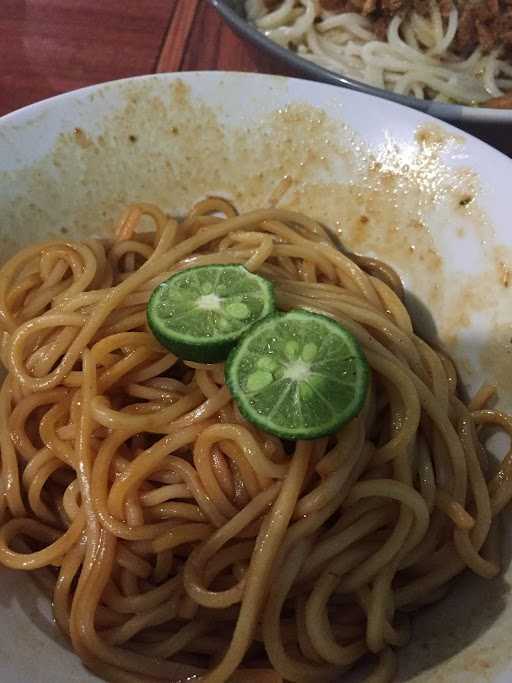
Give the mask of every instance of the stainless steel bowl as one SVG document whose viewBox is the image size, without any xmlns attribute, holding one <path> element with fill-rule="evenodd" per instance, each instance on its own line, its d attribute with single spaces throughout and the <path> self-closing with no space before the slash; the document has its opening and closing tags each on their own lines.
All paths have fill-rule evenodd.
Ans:
<svg viewBox="0 0 512 683">
<path fill-rule="evenodd" d="M 275 43 L 260 32 L 246 19 L 244 8 L 244 0 L 209 0 L 212 4 L 237 33 L 294 70 L 312 79 L 349 88 L 388 99 L 417 109 L 460 126 L 486 139 L 496 146 L 503 147 L 499 144 L 504 133 L 502 126 L 512 126 L 512 110 L 502 110 L 441 103 L 396 94 L 384 89 L 378 88 L 339 74 L 317 65 L 301 57 L 297 54 Z M 498 139 L 488 129 L 497 124 L 501 130 Z M 503 150 L 511 154 L 512 148 Z"/>
</svg>

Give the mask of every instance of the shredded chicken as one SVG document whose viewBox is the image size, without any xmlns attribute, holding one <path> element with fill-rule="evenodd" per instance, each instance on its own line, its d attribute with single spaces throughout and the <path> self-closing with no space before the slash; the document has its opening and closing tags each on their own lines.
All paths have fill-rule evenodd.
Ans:
<svg viewBox="0 0 512 683">
<path fill-rule="evenodd" d="M 510 50 L 512 46 L 512 0 L 483 0 L 479 2 L 463 2 L 459 1 L 460 17 L 459 28 L 456 38 L 456 48 L 461 53 L 467 53 L 479 45 L 486 53 L 501 44 Z"/>
<path fill-rule="evenodd" d="M 468 54 L 479 45 L 485 53 L 503 44 L 507 50 L 512 51 L 512 0 L 438 0 L 438 5 L 443 16 L 447 16 L 456 2 L 460 14 L 459 26 L 455 42 L 455 51 L 462 55 Z M 375 19 L 377 35 L 384 36 L 388 20 L 398 13 L 404 13 L 413 9 L 422 13 L 428 12 L 429 4 L 426 0 L 320 0 L 321 6 L 328 11 L 345 12 L 356 12 Z"/>
</svg>

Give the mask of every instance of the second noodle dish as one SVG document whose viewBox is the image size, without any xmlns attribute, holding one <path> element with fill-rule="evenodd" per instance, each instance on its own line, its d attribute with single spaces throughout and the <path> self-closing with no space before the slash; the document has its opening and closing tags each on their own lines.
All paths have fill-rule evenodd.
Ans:
<svg viewBox="0 0 512 683">
<path fill-rule="evenodd" d="M 270 39 L 325 68 L 376 87 L 387 89 L 397 94 L 449 103 L 512 109 L 512 0 L 245 0 L 247 18 Z"/>
<path fill-rule="evenodd" d="M 341 252 L 330 235 L 317 221 L 286 209 L 268 208 L 240 215 L 225 199 L 210 198 L 196 204 L 185 219 L 176 220 L 151 204 L 134 204 L 127 209 L 111 237 L 75 241 L 59 239 L 25 247 L 0 270 L 1 361 L 8 372 L 0 391 L 0 565 L 34 573 L 51 599 L 56 623 L 86 667 L 107 681 L 125 683 L 234 682 L 261 683 L 341 681 L 345 672 L 360 662 L 371 667 L 367 682 L 388 683 L 396 678 L 396 650 L 409 642 L 411 616 L 423 606 L 442 599 L 455 577 L 468 569 L 487 580 L 500 573 L 499 520 L 512 495 L 512 455 L 497 466 L 484 447 L 488 427 L 512 434 L 511 416 L 487 406 L 495 390 L 482 377 L 482 389 L 468 402 L 462 398 L 453 361 L 416 334 L 398 275 L 377 259 Z"/>
</svg>

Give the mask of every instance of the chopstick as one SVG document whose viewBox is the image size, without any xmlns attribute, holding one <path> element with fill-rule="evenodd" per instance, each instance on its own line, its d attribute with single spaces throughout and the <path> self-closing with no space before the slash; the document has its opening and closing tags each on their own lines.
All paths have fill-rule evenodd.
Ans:
<svg viewBox="0 0 512 683">
<path fill-rule="evenodd" d="M 177 2 L 177 6 L 170 23 L 155 70 L 157 72 L 168 72 L 179 71 L 181 68 L 187 45 L 192 29 L 195 17 L 198 11 L 201 0 L 183 0 Z"/>
</svg>

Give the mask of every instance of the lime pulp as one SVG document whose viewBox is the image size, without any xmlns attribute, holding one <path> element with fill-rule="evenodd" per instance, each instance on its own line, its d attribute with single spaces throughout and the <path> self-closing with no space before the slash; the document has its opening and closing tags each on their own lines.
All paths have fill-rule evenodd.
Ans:
<svg viewBox="0 0 512 683">
<path fill-rule="evenodd" d="M 295 310 L 285 314 L 277 314 L 257 323 L 248 331 L 229 355 L 225 371 L 227 383 L 243 415 L 263 430 L 287 439 L 313 439 L 333 433 L 361 410 L 368 390 L 369 370 L 363 351 L 354 336 L 331 318 L 301 310 Z"/>
</svg>

